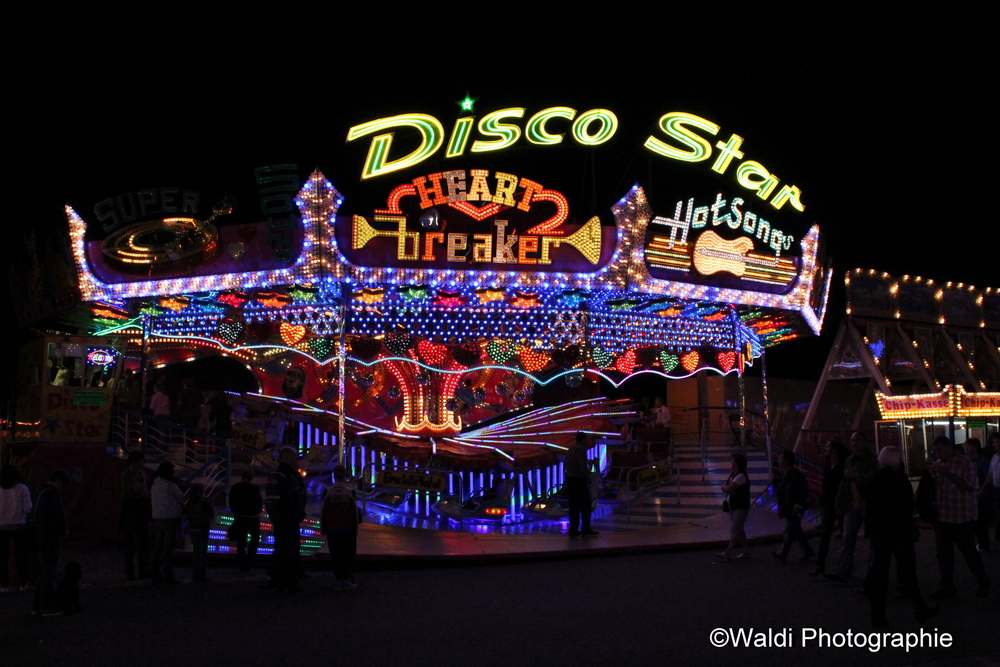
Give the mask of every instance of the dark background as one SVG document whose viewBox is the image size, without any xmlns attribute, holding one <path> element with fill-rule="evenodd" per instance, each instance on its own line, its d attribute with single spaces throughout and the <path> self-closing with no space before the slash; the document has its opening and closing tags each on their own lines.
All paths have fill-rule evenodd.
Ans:
<svg viewBox="0 0 1000 667">
<path fill-rule="evenodd" d="M 817 378 L 844 309 L 842 273 L 856 266 L 982 286 L 997 286 L 995 217 L 990 197 L 996 174 L 992 144 L 994 118 L 985 101 L 997 82 L 997 57 L 987 38 L 990 14 L 940 8 L 899 13 L 888 5 L 870 4 L 863 13 L 755 6 L 736 12 L 717 7 L 682 13 L 666 5 L 650 12 L 624 2 L 590 11 L 571 3 L 498 8 L 446 2 L 427 5 L 246 10 L 208 16 L 173 8 L 126 14 L 32 15 L 10 22 L 4 34 L 4 96 L 7 164 L 5 258 L 9 262 L 24 254 L 24 232 L 47 236 L 67 233 L 63 204 L 73 203 L 83 214 L 94 201 L 144 187 L 199 188 L 206 199 L 251 186 L 254 167 L 284 163 L 319 169 L 346 195 L 363 191 L 358 175 L 369 140 L 345 143 L 348 127 L 378 117 L 419 110 L 438 116 L 448 130 L 465 93 L 477 98 L 477 116 L 508 106 L 525 106 L 528 116 L 545 106 L 610 107 L 622 122 L 616 137 L 599 149 L 528 147 L 522 138 L 511 159 L 565 161 L 567 194 L 602 214 L 638 180 L 662 214 L 678 199 L 642 144 L 663 112 L 693 112 L 721 125 L 718 140 L 741 134 L 744 154 L 803 190 L 806 224 L 820 223 L 836 277 L 823 337 L 784 344 L 768 354 L 769 373 Z M 682 167 L 707 174 L 705 163 Z M 414 171 L 432 172 L 430 161 Z"/>
</svg>

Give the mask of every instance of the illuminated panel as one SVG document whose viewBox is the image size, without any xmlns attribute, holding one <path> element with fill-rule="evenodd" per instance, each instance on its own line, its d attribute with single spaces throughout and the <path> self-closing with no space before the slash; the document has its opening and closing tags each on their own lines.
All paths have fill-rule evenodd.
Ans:
<svg viewBox="0 0 1000 667">
<path fill-rule="evenodd" d="M 264 285 L 284 285 L 312 282 L 330 265 L 325 258 L 326 246 L 332 238 L 330 223 L 343 200 L 340 194 L 316 171 L 302 189 L 296 201 L 302 215 L 303 243 L 301 254 L 291 266 L 273 270 L 191 276 L 121 283 L 105 283 L 95 276 L 89 266 L 85 240 L 86 222 L 69 206 L 65 208 L 69 222 L 71 243 L 82 298 L 87 301 L 115 300 L 155 295 L 160 296 L 234 289 L 244 290 Z"/>
</svg>

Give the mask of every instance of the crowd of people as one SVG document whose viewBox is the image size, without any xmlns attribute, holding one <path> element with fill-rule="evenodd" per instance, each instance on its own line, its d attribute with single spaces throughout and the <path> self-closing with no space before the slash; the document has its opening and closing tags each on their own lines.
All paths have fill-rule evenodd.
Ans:
<svg viewBox="0 0 1000 667">
<path fill-rule="evenodd" d="M 871 623 L 884 627 L 892 560 L 896 561 L 897 591 L 912 602 L 915 617 L 922 623 L 940 610 L 926 603 L 917 576 L 915 514 L 933 526 L 940 585 L 928 598 L 940 602 L 962 594 L 955 576 L 955 548 L 960 552 L 975 583 L 974 596 L 987 598 L 993 585 L 980 554 L 994 550 L 991 541 L 1000 544 L 1000 522 L 993 528 L 1000 496 L 1000 435 L 993 433 L 985 447 L 974 437 L 957 447 L 946 435 L 931 442 L 933 461 L 926 461 L 915 496 L 901 449 L 884 446 L 876 457 L 862 433 L 853 434 L 849 448 L 837 439 L 827 442 L 819 503 L 821 527 L 817 551 L 813 549 L 801 526 L 809 500 L 808 484 L 791 450 L 779 454 L 779 478 L 775 486 L 778 514 L 785 523 L 783 543 L 772 556 L 785 563 L 798 543 L 801 561 L 817 558 L 811 573 L 845 585 L 853 582 L 860 544 L 868 541 L 866 573 L 858 589 L 871 600 Z M 200 484 L 184 485 L 177 479 L 173 463 L 162 462 L 149 477 L 142 452 L 130 452 L 121 479 L 121 532 L 123 536 L 124 575 L 128 580 L 147 579 L 154 583 L 177 584 L 172 558 L 184 523 L 192 546 L 192 581 L 198 583 L 206 581 L 209 528 L 216 512 Z M 278 449 L 277 468 L 268 475 L 264 495 L 249 469 L 229 492 L 228 504 L 233 517 L 228 536 L 237 546 L 236 567 L 245 572 L 253 569 L 260 540 L 262 511 L 266 511 L 273 533 L 274 547 L 263 588 L 286 592 L 298 591 L 304 571 L 299 550 L 300 526 L 306 515 L 306 488 L 299 470 L 297 450 L 288 446 Z M 54 587 L 61 545 L 67 531 L 60 493 L 71 481 L 63 470 L 52 473 L 33 500 L 14 465 L 0 468 L 0 592 L 14 590 L 8 565 L 15 564 L 21 589 L 29 587 L 24 574 L 33 570 L 28 554 L 37 554 L 33 613 L 45 615 L 61 614 Z M 324 496 L 320 527 L 328 542 L 338 590 L 353 589 L 358 530 L 362 519 L 352 481 L 343 465 L 337 465 Z M 720 556 L 726 559 L 750 558 L 745 526 L 752 502 L 746 455 L 735 452 L 723 491 L 726 495 L 724 509 L 730 515 L 730 540 Z M 570 501 L 570 534 L 596 535 L 590 526 L 590 499 L 582 483 L 590 466 L 585 454 L 592 443 L 582 432 L 566 457 L 566 470 Z M 834 558 L 831 552 L 832 538 L 840 528 L 840 549 Z"/>
<path fill-rule="evenodd" d="M 974 437 L 957 447 L 947 436 L 939 436 L 930 444 L 934 460 L 926 462 L 916 494 L 906 473 L 903 453 L 897 446 L 884 446 L 875 457 L 862 433 L 854 433 L 850 440 L 850 450 L 838 439 L 827 442 L 819 504 L 821 523 L 818 552 L 813 550 L 800 525 L 808 503 L 808 487 L 791 451 L 782 451 L 779 457 L 780 478 L 775 487 L 779 515 L 785 522 L 784 539 L 781 549 L 772 555 L 785 563 L 795 542 L 801 546 L 801 561 L 816 558 L 816 567 L 809 572 L 847 586 L 853 582 L 860 538 L 868 540 L 866 573 L 857 590 L 871 601 L 871 623 L 878 628 L 887 625 L 886 604 L 891 562 L 895 559 L 898 594 L 911 600 L 917 621 L 924 622 L 940 610 L 925 603 L 918 580 L 914 543 L 918 536 L 915 514 L 933 527 L 940 584 L 930 598 L 936 601 L 958 598 L 960 591 L 955 579 L 955 549 L 961 553 L 975 584 L 974 596 L 988 598 L 992 585 L 981 554 L 992 550 L 989 533 L 1000 498 L 1000 435 L 993 433 L 986 448 Z M 742 505 L 745 456 L 736 453 L 733 458 L 733 471 L 722 490 L 727 494 L 733 529 L 729 547 L 720 555 L 729 559 L 738 544 L 745 544 L 744 517 L 733 509 Z M 839 526 L 841 541 L 836 560 L 829 560 L 831 540 Z M 994 541 L 1000 543 L 1000 524 L 995 528 Z"/>
</svg>

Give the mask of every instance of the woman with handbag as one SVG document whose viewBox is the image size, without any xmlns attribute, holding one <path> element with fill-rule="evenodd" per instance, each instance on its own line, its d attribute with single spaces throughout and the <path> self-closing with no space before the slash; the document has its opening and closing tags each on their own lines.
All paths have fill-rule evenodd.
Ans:
<svg viewBox="0 0 1000 667">
<path fill-rule="evenodd" d="M 727 560 L 733 557 L 732 553 L 738 544 L 741 548 L 741 553 L 734 557 L 738 559 L 745 559 L 750 557 L 745 529 L 745 524 L 751 504 L 750 497 L 750 484 L 747 472 L 747 457 L 743 454 L 738 452 L 733 454 L 731 468 L 731 473 L 726 483 L 722 486 L 722 490 L 728 496 L 723 505 L 723 510 L 729 513 L 731 522 L 729 543 L 725 551 L 717 554 Z"/>
</svg>

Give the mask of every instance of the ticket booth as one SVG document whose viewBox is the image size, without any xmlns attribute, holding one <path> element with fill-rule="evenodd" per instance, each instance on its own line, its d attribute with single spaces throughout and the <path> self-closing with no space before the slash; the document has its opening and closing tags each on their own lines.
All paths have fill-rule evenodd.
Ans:
<svg viewBox="0 0 1000 667">
<path fill-rule="evenodd" d="M 19 391 L 17 399 L 16 426 L 13 432 L 13 441 L 84 442 L 106 442 L 117 379 L 124 359 L 120 339 L 80 336 L 46 336 L 21 346 L 19 362 Z"/>
<path fill-rule="evenodd" d="M 912 476 L 918 476 L 924 462 L 932 457 L 931 444 L 939 436 L 944 435 L 959 445 L 974 437 L 985 445 L 990 433 L 1000 430 L 1000 392 L 967 392 L 961 385 L 947 385 L 940 393 L 891 396 L 876 392 L 880 415 L 884 418 L 875 422 L 877 449 L 892 445 L 902 447 L 906 461 L 907 473 Z"/>
</svg>

